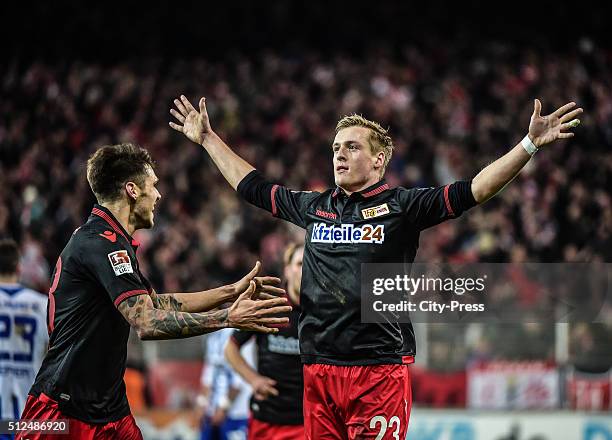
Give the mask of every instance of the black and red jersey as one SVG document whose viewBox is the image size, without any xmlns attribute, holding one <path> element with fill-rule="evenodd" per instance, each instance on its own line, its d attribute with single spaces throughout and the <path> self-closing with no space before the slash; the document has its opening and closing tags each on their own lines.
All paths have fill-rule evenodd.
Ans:
<svg viewBox="0 0 612 440">
<path fill-rule="evenodd" d="M 86 223 L 75 231 L 57 261 L 49 294 L 48 321 L 50 335 L 49 348 L 30 392 L 34 397 L 43 393 L 58 402 L 60 411 L 68 416 L 90 423 L 108 423 L 121 419 L 130 413 L 123 378 L 126 366 L 127 346 L 130 326 L 116 307 L 129 296 L 151 293 L 150 284 L 140 272 L 136 255 L 137 244 L 106 208 L 96 205 Z"/>
<path fill-rule="evenodd" d="M 298 321 L 300 314 L 300 309 L 298 305 L 292 304 L 293 309 L 289 316 L 290 322 L 288 326 L 281 327 L 277 334 L 267 334 L 235 330 L 231 337 L 240 347 L 254 336 L 256 338 L 257 350 L 257 370 L 260 375 L 268 377 L 276 381 L 275 388 L 279 391 L 279 396 L 270 396 L 262 401 L 251 398 L 250 406 L 253 417 L 258 420 L 276 425 L 303 425 L 303 375 L 300 357 L 298 334 Z"/>
<path fill-rule="evenodd" d="M 362 191 L 347 196 L 340 188 L 330 189 L 324 192 L 295 191 L 268 182 L 256 171 L 252 171 L 239 183 L 238 192 L 249 202 L 270 212 L 275 216 L 293 223 L 307 230 L 303 263 L 299 333 L 302 362 L 341 365 L 391 364 L 412 362 L 416 351 L 414 334 L 411 324 L 387 323 L 361 323 L 361 263 L 410 263 L 414 260 L 418 246 L 420 232 L 445 220 L 457 217 L 476 204 L 469 181 L 460 181 L 444 186 L 428 188 L 392 188 L 383 180 Z"/>
</svg>

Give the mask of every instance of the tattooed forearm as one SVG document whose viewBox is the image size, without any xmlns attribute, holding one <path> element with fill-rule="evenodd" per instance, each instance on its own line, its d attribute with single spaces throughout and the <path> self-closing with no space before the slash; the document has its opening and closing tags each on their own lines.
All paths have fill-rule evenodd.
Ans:
<svg viewBox="0 0 612 440">
<path fill-rule="evenodd" d="M 191 313 L 155 308 L 152 299 L 149 295 L 139 295 L 125 299 L 119 306 L 119 310 L 132 326 L 134 326 L 142 340 L 183 338 L 208 333 L 228 326 L 228 310 L 203 313 Z"/>
<path fill-rule="evenodd" d="M 211 310 L 227 302 L 233 301 L 236 297 L 236 293 L 231 286 L 224 286 L 206 291 L 187 293 L 170 293 L 158 294 L 154 291 L 150 294 L 154 307 L 158 309 L 170 310 L 193 313 L 199 313 Z"/>
<path fill-rule="evenodd" d="M 160 309 L 178 311 L 183 311 L 183 302 L 178 299 L 175 295 L 169 294 L 158 294 L 154 293 L 156 294 L 151 294 L 151 298 L 156 309 Z"/>
</svg>

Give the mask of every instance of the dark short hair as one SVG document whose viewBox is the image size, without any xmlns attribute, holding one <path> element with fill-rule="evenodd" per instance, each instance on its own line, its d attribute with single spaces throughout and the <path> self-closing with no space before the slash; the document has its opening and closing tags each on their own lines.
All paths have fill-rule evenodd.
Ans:
<svg viewBox="0 0 612 440">
<path fill-rule="evenodd" d="M 131 143 L 123 143 L 121 144 L 101 147 L 90 157 L 87 163 L 87 179 L 92 190 L 99 202 L 104 201 L 113 201 L 118 199 L 126 182 L 132 181 L 139 185 L 143 185 L 147 170 L 147 166 L 154 167 L 154 163 L 148 151 L 143 148 Z"/>
<path fill-rule="evenodd" d="M 7 275 L 16 274 L 19 261 L 19 250 L 18 246 L 14 240 L 10 239 L 0 239 L 0 274 Z"/>
</svg>

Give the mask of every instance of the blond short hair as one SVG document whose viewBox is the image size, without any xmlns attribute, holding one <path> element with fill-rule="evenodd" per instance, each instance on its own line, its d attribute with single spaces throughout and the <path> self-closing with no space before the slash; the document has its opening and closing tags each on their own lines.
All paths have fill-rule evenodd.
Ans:
<svg viewBox="0 0 612 440">
<path fill-rule="evenodd" d="M 298 250 L 304 248 L 304 244 L 303 243 L 299 243 L 291 242 L 285 249 L 283 257 L 283 262 L 285 267 L 290 265 L 292 261 L 293 257 Z"/>
<path fill-rule="evenodd" d="M 367 119 L 361 115 L 355 114 L 343 116 L 336 125 L 335 132 L 336 134 L 343 129 L 355 126 L 364 127 L 370 129 L 370 133 L 369 142 L 372 154 L 376 154 L 380 152 L 384 152 L 385 158 L 382 169 L 381 175 L 383 175 L 391 159 L 394 147 L 393 142 L 388 129 L 384 129 L 379 123 Z"/>
</svg>

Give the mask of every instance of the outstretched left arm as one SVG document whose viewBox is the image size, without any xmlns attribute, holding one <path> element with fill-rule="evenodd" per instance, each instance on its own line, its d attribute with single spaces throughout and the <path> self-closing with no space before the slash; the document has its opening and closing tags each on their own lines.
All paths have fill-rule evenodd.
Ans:
<svg viewBox="0 0 612 440">
<path fill-rule="evenodd" d="M 167 293 L 159 294 L 153 291 L 150 295 L 154 308 L 166 310 L 194 313 L 198 313 L 210 311 L 227 302 L 232 302 L 235 298 L 233 291 L 229 286 L 221 286 L 221 287 L 205 291 L 184 293 Z"/>
<path fill-rule="evenodd" d="M 571 138 L 575 134 L 567 130 L 575 127 L 580 123 L 580 119 L 573 119 L 584 110 L 579 108 L 572 110 L 576 104 L 571 102 L 561 107 L 551 114 L 546 116 L 540 116 L 541 106 L 540 100 L 536 99 L 534 103 L 534 111 L 531 117 L 528 134 L 523 141 L 515 146 L 512 150 L 483 169 L 472 181 L 471 187 L 474 198 L 478 203 L 482 203 L 494 196 L 512 181 L 529 160 L 538 148 L 559 139 Z"/>
<path fill-rule="evenodd" d="M 282 282 L 278 277 L 264 276 L 257 276 L 261 268 L 261 263 L 257 262 L 252 270 L 241 279 L 235 283 L 204 291 L 187 293 L 167 293 L 159 294 L 153 291 L 150 295 L 154 308 L 159 309 L 174 311 L 194 313 L 200 313 L 210 311 L 225 303 L 232 302 L 249 286 L 249 283 L 252 279 L 256 284 L 254 299 L 272 299 L 283 295 L 286 291 L 278 286 Z"/>
</svg>

